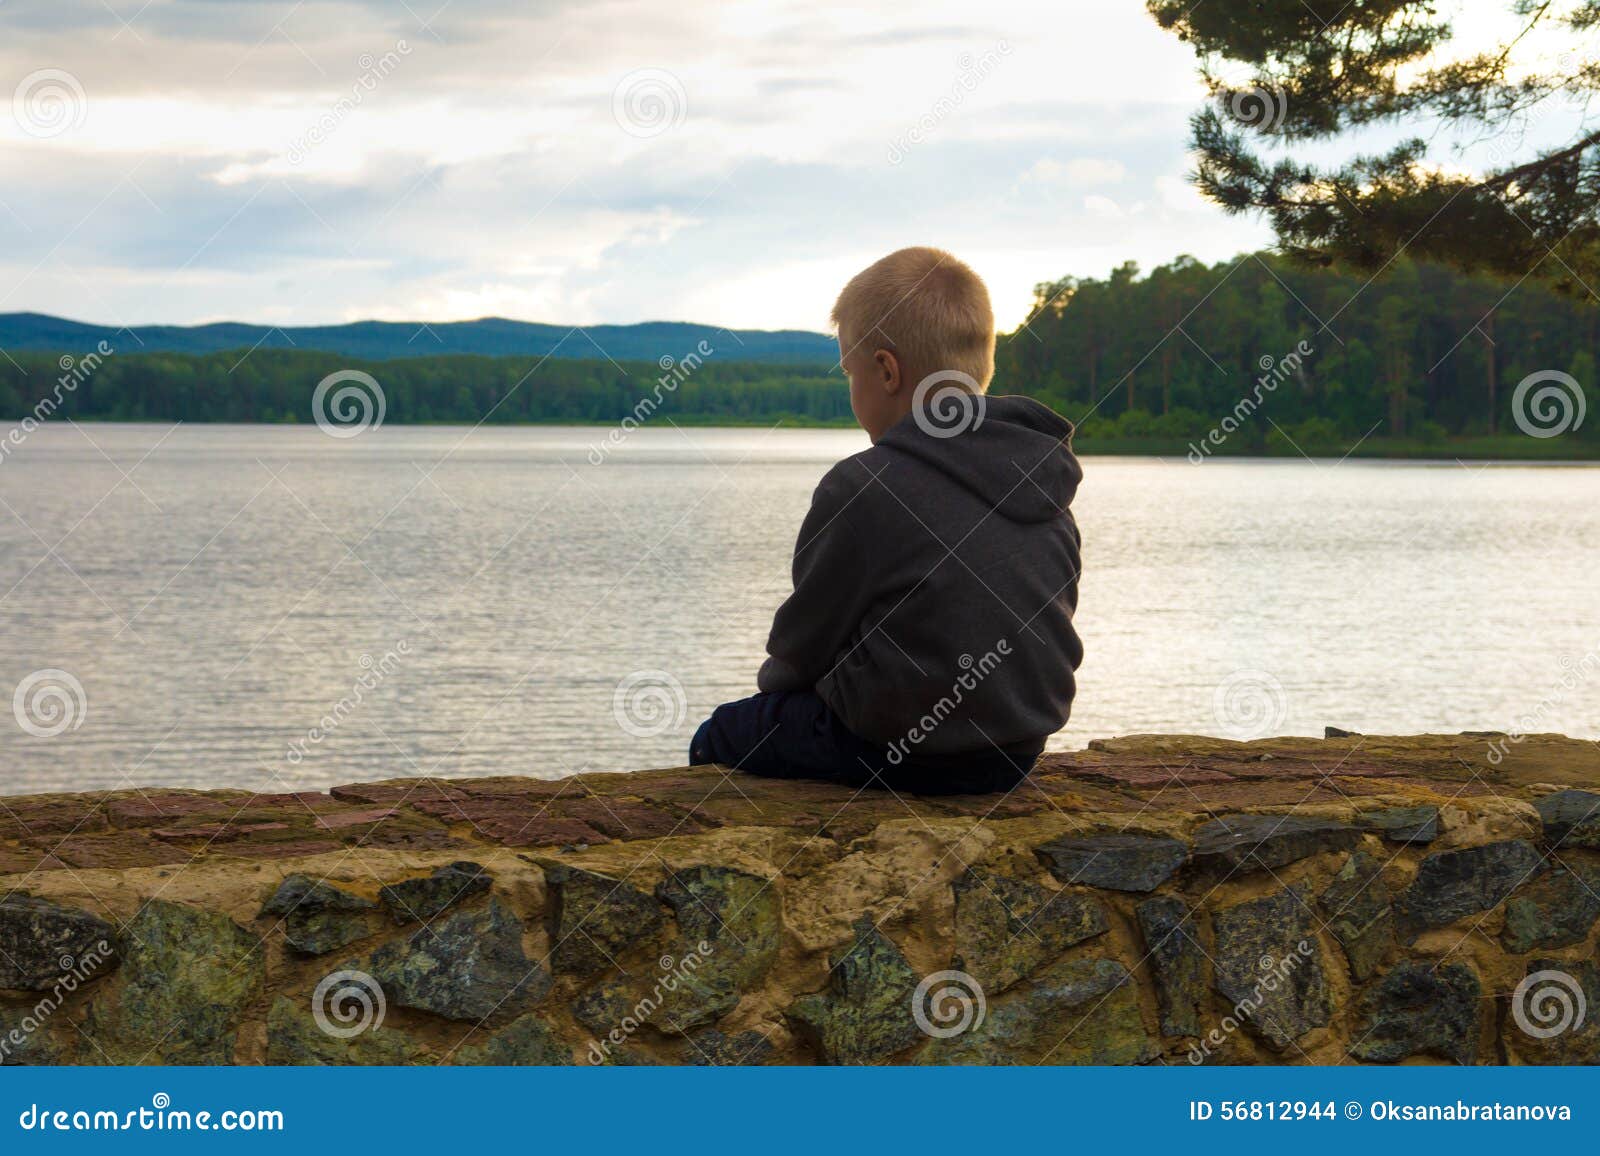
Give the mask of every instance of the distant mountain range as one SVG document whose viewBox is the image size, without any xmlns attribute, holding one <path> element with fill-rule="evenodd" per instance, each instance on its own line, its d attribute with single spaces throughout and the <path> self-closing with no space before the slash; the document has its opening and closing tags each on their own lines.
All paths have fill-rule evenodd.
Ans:
<svg viewBox="0 0 1600 1156">
<path fill-rule="evenodd" d="M 831 336 L 800 330 L 733 330 L 684 322 L 649 322 L 627 325 L 598 325 L 579 328 L 494 318 L 444 323 L 362 321 L 342 325 L 281 327 L 229 322 L 192 326 L 116 327 L 84 323 L 36 313 L 0 313 L 0 350 L 81 354 L 104 340 L 120 352 L 173 352 L 195 354 L 258 348 L 300 349 L 335 353 L 359 359 L 384 360 L 453 354 L 655 361 L 667 355 L 677 360 L 696 350 L 703 339 L 721 359 L 771 363 L 812 364 L 835 361 L 838 349 Z"/>
</svg>

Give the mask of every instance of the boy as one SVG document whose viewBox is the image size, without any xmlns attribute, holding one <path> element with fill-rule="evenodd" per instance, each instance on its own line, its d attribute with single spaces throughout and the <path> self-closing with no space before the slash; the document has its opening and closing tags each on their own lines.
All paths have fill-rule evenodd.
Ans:
<svg viewBox="0 0 1600 1156">
<path fill-rule="evenodd" d="M 981 793 L 1015 788 L 1069 714 L 1083 648 L 1071 622 L 1077 599 L 1080 538 L 1069 507 L 1082 473 L 1070 446 L 1071 424 L 1031 398 L 985 396 L 994 369 L 995 327 L 986 285 L 970 268 L 941 250 L 911 247 L 885 257 L 850 280 L 832 310 L 854 415 L 874 445 L 831 468 L 817 488 L 799 535 L 793 565 L 794 592 L 777 610 L 754 697 L 719 706 L 691 742 L 691 763 L 719 763 L 757 775 L 822 780 L 921 794 Z"/>
</svg>

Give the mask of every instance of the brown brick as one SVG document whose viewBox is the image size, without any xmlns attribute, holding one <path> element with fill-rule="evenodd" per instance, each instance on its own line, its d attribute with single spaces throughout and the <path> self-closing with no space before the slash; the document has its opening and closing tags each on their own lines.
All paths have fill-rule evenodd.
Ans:
<svg viewBox="0 0 1600 1156">
<path fill-rule="evenodd" d="M 473 828 L 480 837 L 512 847 L 552 846 L 583 843 L 593 845 L 611 841 L 605 835 L 580 820 L 556 818 L 548 815 L 495 815 L 473 820 Z"/>
<path fill-rule="evenodd" d="M 71 866 L 86 869 L 116 869 L 184 863 L 190 862 L 196 856 L 192 850 L 151 838 L 143 832 L 117 831 L 103 834 L 75 834 L 58 841 L 41 839 L 38 845 Z"/>
<path fill-rule="evenodd" d="M 619 840 L 647 839 L 699 833 L 707 829 L 706 825 L 687 813 L 676 813 L 637 799 L 576 798 L 557 800 L 551 804 L 549 813 L 558 817 L 578 819 L 606 835 Z"/>
<path fill-rule="evenodd" d="M 336 811 L 317 815 L 315 827 L 328 830 L 337 830 L 360 825 L 370 825 L 395 816 L 401 813 L 396 807 L 374 807 L 370 808 Z"/>
<path fill-rule="evenodd" d="M 0 875 L 24 875 L 36 871 L 57 870 L 68 866 L 47 850 L 27 845 L 12 845 L 0 844 Z M 5 892 L 0 888 L 0 895 Z"/>
<path fill-rule="evenodd" d="M 27 796 L 12 798 L 0 798 L 0 838 L 26 838 L 68 833 L 74 831 L 86 832 L 106 830 L 108 825 L 105 813 L 99 802 L 100 796 L 85 795 L 81 796 Z"/>
<path fill-rule="evenodd" d="M 228 821 L 221 823 L 196 825 L 181 827 L 155 829 L 150 833 L 154 838 L 179 842 L 225 843 L 265 832 L 288 830 L 292 825 L 282 821 L 251 822 L 247 821 Z"/>
</svg>

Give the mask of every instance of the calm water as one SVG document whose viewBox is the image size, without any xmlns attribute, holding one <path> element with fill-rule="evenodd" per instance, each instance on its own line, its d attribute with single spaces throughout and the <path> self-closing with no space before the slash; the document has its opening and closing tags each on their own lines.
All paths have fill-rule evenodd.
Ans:
<svg viewBox="0 0 1600 1156">
<path fill-rule="evenodd" d="M 601 429 L 384 428 L 347 441 L 297 427 L 81 426 L 37 430 L 0 467 L 0 792 L 159 784 L 305 788 L 389 775 L 548 775 L 678 764 L 694 724 L 717 702 L 750 692 L 771 612 L 787 591 L 788 556 L 812 486 L 830 462 L 866 444 L 847 432 L 643 429 L 594 465 Z M 1091 737 L 1140 731 L 1320 733 L 1326 723 L 1375 732 L 1506 728 L 1538 711 L 1541 729 L 1600 736 L 1600 687 L 1582 681 L 1583 658 L 1600 647 L 1595 543 L 1600 542 L 1600 471 L 1585 468 L 1162 460 L 1091 458 L 1077 509 L 1087 543 L 1079 625 L 1088 649 L 1073 723 L 1052 745 L 1075 748 Z M 343 701 L 327 734 L 307 733 Z"/>
</svg>

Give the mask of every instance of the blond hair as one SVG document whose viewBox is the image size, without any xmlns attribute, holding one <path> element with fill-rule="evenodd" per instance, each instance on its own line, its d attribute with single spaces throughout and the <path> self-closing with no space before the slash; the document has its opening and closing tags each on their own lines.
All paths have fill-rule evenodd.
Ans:
<svg viewBox="0 0 1600 1156">
<path fill-rule="evenodd" d="M 967 265 L 945 251 L 929 247 L 911 247 L 889 254 L 853 277 L 839 295 L 832 312 L 832 323 L 850 347 L 887 348 L 900 359 L 902 372 L 914 382 L 938 371 L 957 371 L 972 378 L 980 393 L 988 389 L 994 370 L 995 330 L 990 298 L 984 281 Z"/>
</svg>

